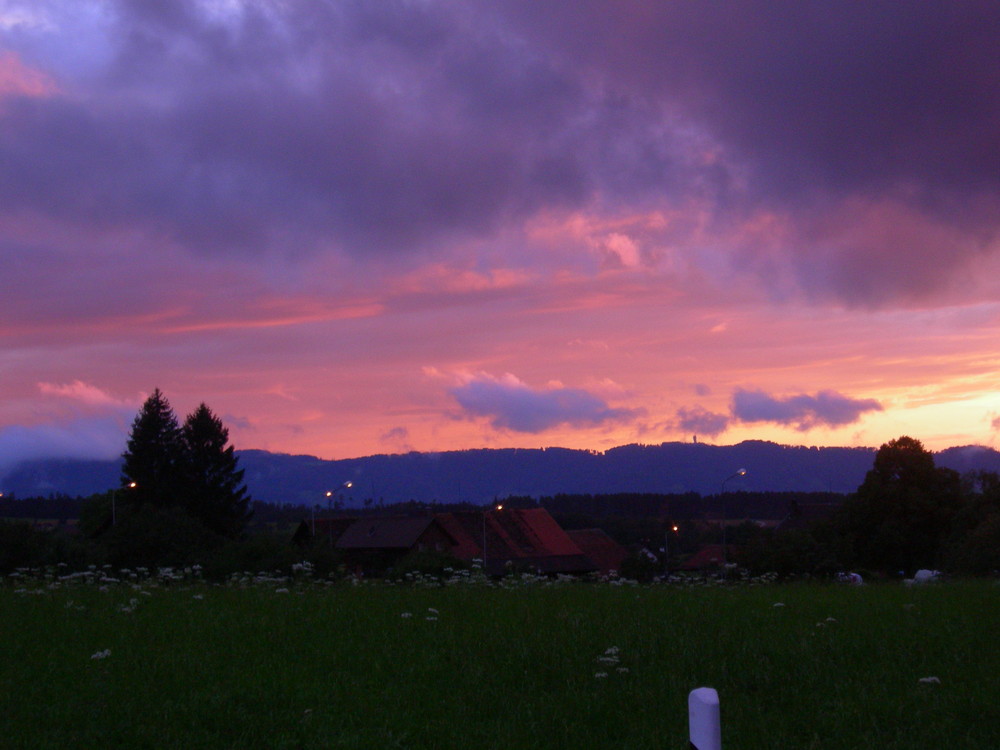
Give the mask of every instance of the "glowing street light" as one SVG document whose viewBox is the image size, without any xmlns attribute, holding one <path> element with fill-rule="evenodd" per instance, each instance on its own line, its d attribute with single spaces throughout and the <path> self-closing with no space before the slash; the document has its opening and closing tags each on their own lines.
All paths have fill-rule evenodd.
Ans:
<svg viewBox="0 0 1000 750">
<path fill-rule="evenodd" d="M 746 468 L 741 468 L 725 479 L 722 483 L 720 496 L 722 501 L 722 515 L 723 559 L 724 570 L 728 563 L 726 533 L 727 510 L 725 496 L 726 485 L 730 480 L 745 476 L 747 472 Z"/>
<path fill-rule="evenodd" d="M 325 497 L 327 498 L 328 510 L 328 514 L 330 513 L 333 500 L 336 494 L 352 487 L 353 483 L 350 481 L 346 481 L 336 488 L 325 492 Z M 330 547 L 333 548 L 333 524 L 328 522 Z M 312 509 L 312 534 L 315 539 L 315 503 Z"/>
</svg>

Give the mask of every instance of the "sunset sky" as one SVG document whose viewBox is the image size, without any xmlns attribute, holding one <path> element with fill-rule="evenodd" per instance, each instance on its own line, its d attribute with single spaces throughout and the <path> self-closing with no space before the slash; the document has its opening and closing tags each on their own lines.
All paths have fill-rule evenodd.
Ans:
<svg viewBox="0 0 1000 750">
<path fill-rule="evenodd" d="M 906 433 L 933 449 L 966 444 L 998 445 L 1000 408 L 1000 5 L 994 2 L 652 2 L 243 0 L 0 0 L 0 474 L 17 460 L 39 456 L 110 457 L 121 453 L 132 417 L 148 393 L 159 386 L 181 418 L 203 401 L 222 417 L 236 446 L 336 458 L 411 451 L 556 446 L 602 450 L 619 444 L 760 439 L 795 445 L 878 445 Z"/>
</svg>

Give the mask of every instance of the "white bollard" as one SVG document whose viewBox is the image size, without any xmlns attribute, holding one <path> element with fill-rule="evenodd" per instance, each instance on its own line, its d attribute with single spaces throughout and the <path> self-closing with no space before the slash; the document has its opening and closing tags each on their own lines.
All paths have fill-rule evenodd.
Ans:
<svg viewBox="0 0 1000 750">
<path fill-rule="evenodd" d="M 717 691 L 712 688 L 702 687 L 691 691 L 688 702 L 689 706 L 689 722 L 690 744 L 691 750 L 722 750 L 721 735 L 720 705 Z"/>
</svg>

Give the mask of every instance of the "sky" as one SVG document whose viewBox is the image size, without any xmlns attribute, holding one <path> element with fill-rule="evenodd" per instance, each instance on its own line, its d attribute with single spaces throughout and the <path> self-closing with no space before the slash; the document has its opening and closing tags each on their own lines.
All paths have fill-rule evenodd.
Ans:
<svg viewBox="0 0 1000 750">
<path fill-rule="evenodd" d="M 412 451 L 559 446 L 600 451 L 627 443 L 772 441 L 793 445 L 874 446 L 907 434 L 935 450 L 968 443 L 997 447 L 1000 405 L 1000 9 L 995 2 L 698 2 L 493 0 L 483 3 L 418 0 L 0 0 L 0 471 L 27 457 L 105 458 L 120 454 L 133 416 L 152 389 L 161 388 L 181 420 L 203 402 L 222 418 L 236 447 L 339 458 Z"/>
</svg>

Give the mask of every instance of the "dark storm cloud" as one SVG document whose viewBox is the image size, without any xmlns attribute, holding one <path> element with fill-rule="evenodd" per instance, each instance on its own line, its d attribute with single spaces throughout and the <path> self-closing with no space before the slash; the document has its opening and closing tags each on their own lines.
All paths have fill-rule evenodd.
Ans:
<svg viewBox="0 0 1000 750">
<path fill-rule="evenodd" d="M 952 270 L 991 248 L 1000 227 L 1000 20 L 996 4 L 989 1 L 844 4 L 813 0 L 739 2 L 734 4 L 624 2 L 611 4 L 590 0 L 570 5 L 516 1 L 511 4 L 525 34 L 560 52 L 568 63 L 634 96 L 653 97 L 717 139 L 726 158 L 746 176 L 749 190 L 718 193 L 716 210 L 769 210 L 789 217 L 784 258 L 809 292 L 821 296 L 829 292 L 856 304 L 927 296 L 948 280 Z M 773 259 L 752 246 L 740 249 L 739 263 L 763 276 L 771 275 Z M 910 226 L 928 229 L 933 236 L 912 246 Z"/>
<path fill-rule="evenodd" d="M 782 425 L 792 426 L 803 432 L 819 426 L 837 427 L 854 423 L 865 413 L 882 410 L 881 404 L 873 399 L 854 399 L 832 391 L 822 391 L 814 395 L 802 394 L 782 398 L 773 396 L 758 390 L 737 389 L 733 395 L 731 410 L 734 418 L 742 422 L 770 422 Z"/>
<path fill-rule="evenodd" d="M 223 19 L 207 15 L 196 3 L 117 3 L 113 62 L 83 96 L 7 100 L 0 149 L 6 167 L 0 177 L 0 197 L 5 205 L 78 220 L 134 223 L 198 248 L 306 245 L 330 238 L 360 252 L 429 242 L 452 233 L 484 233 L 501 221 L 547 205 L 579 203 L 589 191 L 587 168 L 582 164 L 589 136 L 574 134 L 569 123 L 580 118 L 584 102 L 577 81 L 551 68 L 543 58 L 446 8 L 405 3 L 309 4 L 268 16 L 250 4 L 240 17 Z"/>
<path fill-rule="evenodd" d="M 590 210 L 614 214 L 698 204 L 706 218 L 669 242 L 681 246 L 737 236 L 725 247 L 731 262 L 768 280 L 782 267 L 812 297 L 835 296 L 857 305 L 932 295 L 969 258 L 990 251 L 1000 226 L 1000 14 L 993 3 L 802 2 L 676 3 L 583 0 L 574 3 L 502 2 L 477 7 L 445 2 L 241 3 L 236 11 L 189 0 L 168 3 L 112 0 L 101 40 L 65 37 L 66 43 L 100 49 L 86 72 L 52 74 L 59 90 L 50 96 L 6 95 L 0 110 L 0 206 L 65 222 L 130 229 L 204 252 L 272 249 L 289 254 L 335 247 L 360 255 L 434 247 L 453 238 L 484 237 L 544 210 Z M 741 241 L 739 228 L 766 213 L 784 221 L 780 242 Z M 46 64 L 21 37 L 11 33 L 25 66 Z"/>
<path fill-rule="evenodd" d="M 600 398 L 584 390 L 561 387 L 542 390 L 532 388 L 510 377 L 500 379 L 484 376 L 454 388 L 450 392 L 467 414 L 477 417 L 487 417 L 494 428 L 529 433 L 537 433 L 562 425 L 577 427 L 593 427 L 631 422 L 642 414 L 640 410 L 612 408 Z"/>
</svg>

